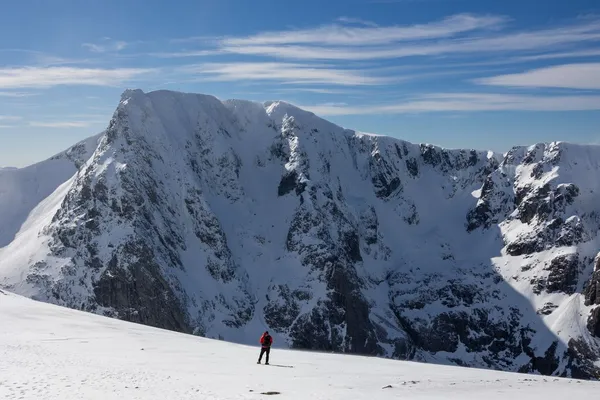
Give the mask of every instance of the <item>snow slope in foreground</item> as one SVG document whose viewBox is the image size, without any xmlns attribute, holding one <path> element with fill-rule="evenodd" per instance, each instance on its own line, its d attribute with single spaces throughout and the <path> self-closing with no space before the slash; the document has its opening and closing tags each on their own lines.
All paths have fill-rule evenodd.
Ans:
<svg viewBox="0 0 600 400">
<path fill-rule="evenodd" d="M 258 399 L 266 397 L 261 393 L 278 392 L 274 398 L 289 399 L 468 399 L 487 400 L 512 398 L 543 399 L 564 399 L 568 396 L 589 398 L 600 390 L 600 383 L 492 371 L 387 360 L 375 358 L 273 349 L 272 366 L 256 365 L 257 348 L 227 343 L 144 326 L 39 302 L 5 292 L 0 293 L 0 399 L 62 399 Z"/>
</svg>

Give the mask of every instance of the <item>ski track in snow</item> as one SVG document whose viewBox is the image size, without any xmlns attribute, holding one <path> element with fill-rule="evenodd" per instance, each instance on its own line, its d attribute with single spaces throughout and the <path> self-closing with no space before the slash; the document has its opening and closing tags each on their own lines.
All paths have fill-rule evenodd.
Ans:
<svg viewBox="0 0 600 400">
<path fill-rule="evenodd" d="M 5 400 L 134 399 L 264 399 L 267 392 L 278 392 L 273 398 L 290 399 L 468 399 L 504 400 L 513 396 L 520 399 L 564 399 L 568 396 L 588 398 L 600 390 L 600 383 L 455 367 L 396 361 L 367 357 L 272 349 L 270 367 L 256 364 L 259 348 L 239 345 L 152 328 L 38 302 L 6 292 L 0 292 L 0 398 Z"/>
</svg>

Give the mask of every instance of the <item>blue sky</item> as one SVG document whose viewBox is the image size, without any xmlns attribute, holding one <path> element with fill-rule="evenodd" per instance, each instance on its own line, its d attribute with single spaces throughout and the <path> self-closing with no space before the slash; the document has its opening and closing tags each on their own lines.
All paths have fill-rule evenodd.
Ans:
<svg viewBox="0 0 600 400">
<path fill-rule="evenodd" d="M 454 148 L 462 147 L 505 151 L 514 145 L 527 145 L 542 141 L 562 140 L 585 143 L 600 143 L 600 3 L 596 0 L 313 0 L 293 1 L 271 0 L 182 0 L 175 2 L 152 0 L 22 0 L 2 3 L 0 12 L 0 166 L 23 166 L 44 159 L 105 128 L 125 88 L 140 88 L 146 91 L 164 89 L 212 94 L 222 99 L 284 100 L 312 111 L 344 127 Z"/>
</svg>

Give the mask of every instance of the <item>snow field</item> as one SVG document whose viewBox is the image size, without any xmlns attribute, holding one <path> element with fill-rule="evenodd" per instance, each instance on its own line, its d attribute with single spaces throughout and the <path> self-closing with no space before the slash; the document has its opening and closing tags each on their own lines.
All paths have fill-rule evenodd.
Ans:
<svg viewBox="0 0 600 400">
<path fill-rule="evenodd" d="M 513 398 L 550 400 L 582 396 L 589 397 L 600 390 L 600 383 L 492 371 L 387 360 L 377 358 L 275 349 L 271 353 L 271 366 L 256 365 L 260 347 L 239 345 L 162 330 L 34 301 L 4 291 L 0 294 L 0 399 L 21 399 L 67 400 L 72 399 L 260 399 L 270 395 L 278 399 L 467 399 L 488 400 Z"/>
</svg>

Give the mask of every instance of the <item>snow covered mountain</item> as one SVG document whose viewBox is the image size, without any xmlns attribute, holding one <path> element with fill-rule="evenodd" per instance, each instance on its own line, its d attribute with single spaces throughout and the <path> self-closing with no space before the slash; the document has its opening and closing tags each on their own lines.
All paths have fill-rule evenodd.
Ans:
<svg viewBox="0 0 600 400">
<path fill-rule="evenodd" d="M 58 186 L 66 181 L 75 174 L 80 166 L 90 157 L 97 147 L 101 135 L 97 135 L 74 145 L 69 149 L 45 161 L 22 169 L 14 168 L 0 168 L 0 249 L 12 241 L 30 212 L 44 199 L 54 192 Z"/>
<path fill-rule="evenodd" d="M 45 162 L 22 170 L 0 171 L 0 287 L 39 300 L 163 328 L 242 343 L 253 343 L 264 328 L 272 331 L 276 342 L 295 348 L 358 353 L 405 359 L 585 378 L 600 377 L 600 271 L 598 250 L 600 147 L 554 143 L 515 148 L 505 155 L 469 150 L 450 150 L 347 130 L 284 102 L 255 103 L 237 100 L 223 101 L 207 95 L 127 90 L 105 132 Z"/>
<path fill-rule="evenodd" d="M 7 400 L 70 400 L 93 399 L 117 400 L 124 399 L 254 399 L 266 396 L 288 399 L 417 399 L 504 400 L 508 398 L 550 400 L 561 400 L 570 396 L 589 398 L 600 389 L 600 383 L 569 379 L 534 376 L 478 369 L 469 369 L 376 358 L 275 349 L 271 353 L 270 366 L 255 364 L 258 354 L 258 348 L 187 335 L 85 313 L 35 301 L 0 291 L 0 380 L 0 398 Z"/>
</svg>

